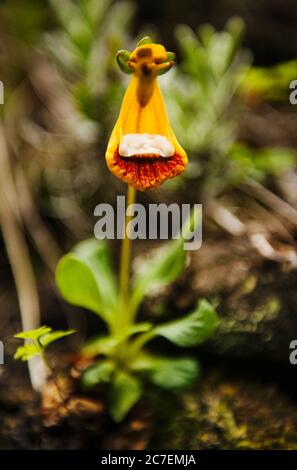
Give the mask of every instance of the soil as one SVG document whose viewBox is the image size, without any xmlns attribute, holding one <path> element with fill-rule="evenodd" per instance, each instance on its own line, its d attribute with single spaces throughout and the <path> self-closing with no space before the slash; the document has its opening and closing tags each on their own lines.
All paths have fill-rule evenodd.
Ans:
<svg viewBox="0 0 297 470">
<path fill-rule="evenodd" d="M 49 422 L 41 410 L 40 398 L 33 393 L 28 383 L 17 387 L 1 388 L 0 396 L 1 422 L 0 440 L 2 449 L 117 449 L 125 450 L 156 449 L 297 449 L 297 417 L 296 400 L 293 396 L 294 389 L 260 376 L 256 367 L 252 370 L 251 366 L 227 363 L 212 362 L 210 367 L 203 359 L 204 372 L 200 383 L 191 391 L 178 395 L 152 391 L 134 408 L 126 420 L 121 425 L 115 425 L 106 412 L 103 400 L 93 396 L 73 393 L 66 403 L 66 413 L 56 421 Z M 240 374 L 240 368 L 245 368 L 250 374 Z"/>
</svg>

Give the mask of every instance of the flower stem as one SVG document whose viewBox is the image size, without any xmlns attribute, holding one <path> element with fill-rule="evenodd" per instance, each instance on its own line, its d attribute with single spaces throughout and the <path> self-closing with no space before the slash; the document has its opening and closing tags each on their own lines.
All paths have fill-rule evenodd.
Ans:
<svg viewBox="0 0 297 470">
<path fill-rule="evenodd" d="M 126 318 L 128 318 L 128 312 L 127 312 L 129 296 L 129 281 L 130 269 L 131 247 L 131 240 L 127 228 L 128 224 L 132 217 L 126 214 L 125 217 L 124 234 L 124 238 L 122 242 L 121 248 L 120 261 L 120 277 L 119 282 L 120 292 L 119 296 L 120 300 L 120 313 L 121 317 L 119 322 L 120 328 L 125 322 Z M 128 185 L 127 198 L 127 207 L 135 203 L 136 193 L 135 189 Z"/>
</svg>

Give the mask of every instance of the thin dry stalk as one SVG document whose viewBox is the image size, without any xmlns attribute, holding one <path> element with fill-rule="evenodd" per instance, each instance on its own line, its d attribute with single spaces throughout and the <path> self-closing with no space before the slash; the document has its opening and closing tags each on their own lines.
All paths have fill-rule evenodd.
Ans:
<svg viewBox="0 0 297 470">
<path fill-rule="evenodd" d="M 275 194 L 265 187 L 260 183 L 249 178 L 245 185 L 242 186 L 242 189 L 250 195 L 258 199 L 269 207 L 274 211 L 280 215 L 285 218 L 291 223 L 297 226 L 297 210 L 288 203 Z"/>
<path fill-rule="evenodd" d="M 0 218 L 2 233 L 15 282 L 21 315 L 23 331 L 37 328 L 40 324 L 40 312 L 38 295 L 36 283 L 28 249 L 18 217 L 19 209 L 13 176 L 10 163 L 9 154 L 4 131 L 2 124 L 0 124 Z M 30 376 L 33 388 L 38 391 L 43 387 L 46 377 L 46 372 L 42 365 L 41 361 L 31 360 L 29 363 L 29 368 Z"/>
<path fill-rule="evenodd" d="M 62 254 L 61 250 L 45 226 L 37 211 L 25 176 L 22 168 L 18 166 L 16 174 L 16 183 L 18 192 L 21 196 L 19 200 L 20 209 L 23 220 L 26 225 L 27 229 L 35 243 L 37 249 L 44 262 L 51 271 L 54 271 L 58 261 Z"/>
</svg>

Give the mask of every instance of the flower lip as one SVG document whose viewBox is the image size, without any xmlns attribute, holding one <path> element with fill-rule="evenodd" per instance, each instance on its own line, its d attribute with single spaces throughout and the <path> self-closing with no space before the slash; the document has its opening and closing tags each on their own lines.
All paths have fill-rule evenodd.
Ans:
<svg viewBox="0 0 297 470">
<path fill-rule="evenodd" d="M 135 154 L 131 156 L 123 156 L 119 154 L 119 158 L 124 161 L 129 161 L 134 162 L 140 165 L 143 163 L 152 163 L 156 161 L 160 161 L 164 160 L 168 161 L 172 159 L 174 157 L 164 157 L 157 154 Z"/>
<path fill-rule="evenodd" d="M 146 158 L 151 159 L 166 158 L 170 158 L 174 155 L 175 151 L 174 147 L 167 137 L 158 134 L 140 133 L 135 133 L 133 134 L 125 134 L 121 140 L 119 148 L 119 153 L 121 157 L 128 158 L 134 157 L 135 158 Z"/>
<path fill-rule="evenodd" d="M 180 174 L 184 170 L 185 164 L 183 156 L 176 153 L 170 158 L 163 158 L 158 156 L 154 156 L 150 158 L 146 156 L 136 157 L 121 157 L 117 148 L 113 155 L 112 159 L 108 160 L 108 165 L 111 171 L 115 173 L 120 178 L 137 190 L 142 191 L 158 187 L 167 179 L 172 178 Z"/>
</svg>

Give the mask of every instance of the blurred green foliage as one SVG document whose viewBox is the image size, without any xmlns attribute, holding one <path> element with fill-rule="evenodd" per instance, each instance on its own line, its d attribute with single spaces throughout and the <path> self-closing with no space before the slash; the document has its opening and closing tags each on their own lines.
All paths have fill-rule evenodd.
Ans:
<svg viewBox="0 0 297 470">
<path fill-rule="evenodd" d="M 106 136 L 112 126 L 116 108 L 115 104 L 119 102 L 123 89 L 121 77 L 116 66 L 115 58 L 117 50 L 129 41 L 129 25 L 134 13 L 133 3 L 124 1 L 114 3 L 110 0 L 80 0 L 76 1 L 72 0 L 49 0 L 59 22 L 60 28 L 52 32 L 45 34 L 44 45 L 51 55 L 70 88 L 78 109 L 87 118 L 97 123 L 101 135 Z"/>
<path fill-rule="evenodd" d="M 184 24 L 176 28 L 176 36 L 180 50 L 178 67 L 164 78 L 164 89 L 173 127 L 190 158 L 190 162 L 183 179 L 191 179 L 197 189 L 197 194 L 202 200 L 213 199 L 230 186 L 242 184 L 247 176 L 263 180 L 266 175 L 277 175 L 296 165 L 296 151 L 280 147 L 257 150 L 250 148 L 243 142 L 238 142 L 239 126 L 240 120 L 245 112 L 249 111 L 246 99 L 248 93 L 257 95 L 259 93 L 262 99 L 273 97 L 288 97 L 289 81 L 296 76 L 296 60 L 267 69 L 251 67 L 251 54 L 242 48 L 242 42 L 244 35 L 244 25 L 241 19 L 236 17 L 229 19 L 223 31 L 217 31 L 209 24 L 201 25 L 196 32 Z M 177 186 L 182 180 L 178 179 L 166 186 Z"/>
<path fill-rule="evenodd" d="M 215 181 L 223 172 L 226 176 L 228 165 L 227 156 L 236 136 L 237 118 L 237 110 L 233 99 L 242 79 L 248 68 L 250 61 L 250 55 L 240 47 L 245 27 L 239 18 L 231 18 L 222 32 L 215 31 L 213 27 L 207 24 L 199 27 L 196 33 L 187 26 L 179 26 L 176 30 L 176 35 L 180 51 L 178 68 L 169 77 L 164 87 L 171 120 L 177 134 L 190 156 L 190 164 L 185 175 L 190 178 L 202 178 L 204 187 L 202 193 L 206 194 L 215 188 Z"/>
<path fill-rule="evenodd" d="M 180 49 L 179 66 L 166 85 L 166 95 L 170 108 L 170 115 L 176 129 L 188 151 L 197 152 L 210 147 L 219 151 L 222 146 L 226 149 L 233 134 L 232 118 L 227 119 L 226 113 L 229 109 L 230 103 L 239 85 L 239 80 L 243 71 L 247 66 L 247 57 L 240 49 L 241 39 L 244 27 L 240 19 L 232 19 L 227 25 L 225 31 L 217 32 L 209 25 L 205 25 L 199 28 L 197 34 L 186 26 L 179 26 L 176 31 L 177 38 Z"/>
<path fill-rule="evenodd" d="M 118 69 L 115 58 L 117 50 L 130 41 L 130 22 L 133 17 L 135 8 L 133 2 L 105 0 L 73 0 L 40 2 L 31 0 L 25 3 L 14 0 L 0 7 L 1 38 L 3 47 L 0 62 L 3 73 L 1 77 L 5 85 L 5 105 L 1 107 L 8 142 L 14 155 L 12 171 L 16 174 L 21 174 L 31 200 L 31 209 L 53 219 L 59 219 L 74 239 L 79 239 L 90 233 L 92 222 L 86 215 L 94 206 L 92 198 L 102 199 L 101 190 L 107 199 L 113 197 L 113 188 L 110 184 L 110 197 L 103 182 L 105 169 L 104 154 L 107 140 L 115 121 L 123 91 L 125 78 Z M 100 164 L 98 153 L 102 159 Z"/>
<path fill-rule="evenodd" d="M 38 41 L 42 30 L 50 25 L 52 21 L 52 16 L 50 11 L 46 4 L 35 0 L 28 0 L 25 2 L 21 2 L 18 0 L 9 0 L 9 2 L 1 2 L 0 19 L 1 17 L 1 33 L 5 33 L 9 34 L 12 41 L 19 41 L 28 45 Z"/>
<path fill-rule="evenodd" d="M 271 67 L 254 67 L 250 68 L 243 81 L 241 88 L 241 92 L 246 95 L 255 95 L 264 100 L 279 101 L 289 100 L 289 85 L 291 81 L 296 79 L 297 75 L 297 59 L 294 60 L 277 64 Z"/>
<path fill-rule="evenodd" d="M 231 182 L 236 185 L 241 184 L 248 176 L 259 181 L 264 181 L 266 176 L 269 175 L 277 176 L 290 169 L 295 167 L 297 162 L 297 155 L 295 150 L 287 148 L 273 148 L 253 149 L 244 144 L 245 143 L 236 142 L 231 148 L 228 155 L 231 167 L 233 165 L 232 179 Z"/>
</svg>

